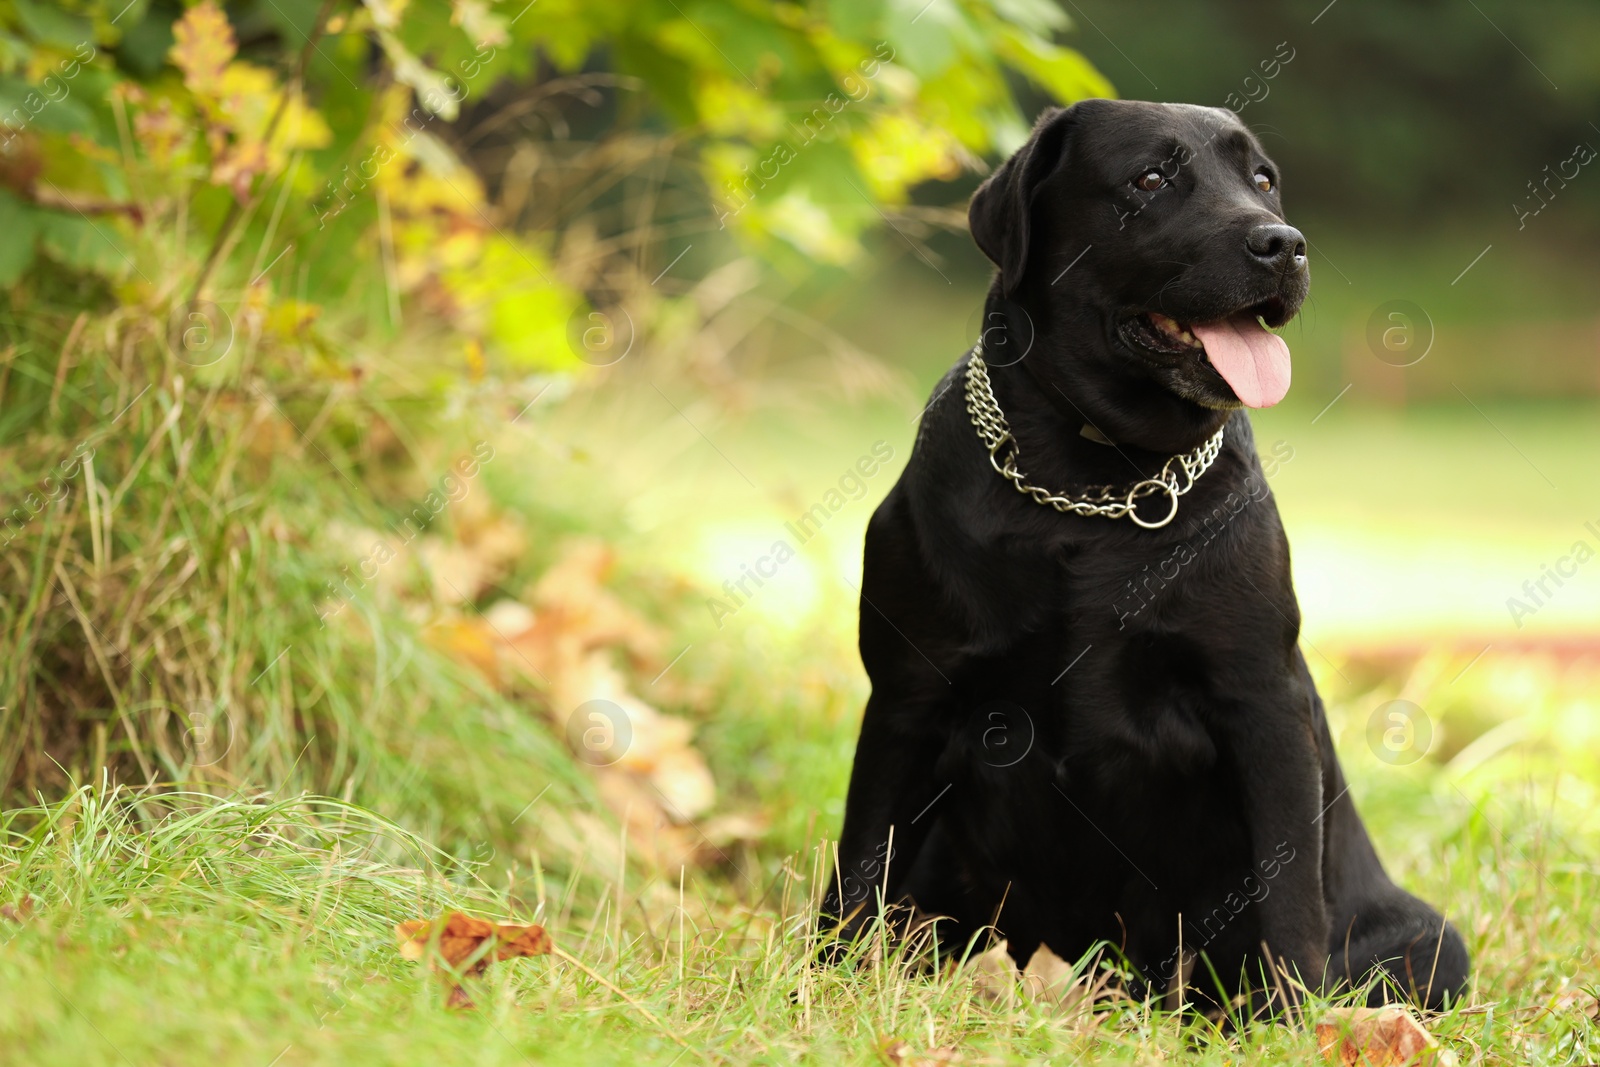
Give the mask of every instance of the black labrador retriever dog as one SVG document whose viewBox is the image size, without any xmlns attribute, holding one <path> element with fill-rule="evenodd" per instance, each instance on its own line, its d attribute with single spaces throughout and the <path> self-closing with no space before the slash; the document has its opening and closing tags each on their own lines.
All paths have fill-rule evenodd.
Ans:
<svg viewBox="0 0 1600 1067">
<path fill-rule="evenodd" d="M 939 383 L 923 415 L 910 462 L 867 528 L 859 648 L 872 686 L 854 760 L 835 874 L 821 910 L 835 953 L 886 905 L 913 904 L 954 948 L 993 929 L 1020 963 L 1041 943 L 1070 960 L 1103 942 L 1117 950 L 1146 996 L 1223 1008 L 1248 1003 L 1267 1011 L 1301 991 L 1370 987 L 1374 1005 L 1398 994 L 1433 1009 L 1463 995 L 1470 962 L 1459 932 L 1387 876 L 1352 801 L 1302 651 L 1287 541 L 1242 407 L 1276 404 L 1290 385 L 1289 348 L 1271 331 L 1298 312 L 1310 285 L 1304 237 L 1284 221 L 1277 168 L 1233 112 L 1194 106 L 1093 99 L 1044 114 L 1027 143 L 974 194 L 969 215 L 972 238 L 997 268 L 978 345 Z"/>
</svg>

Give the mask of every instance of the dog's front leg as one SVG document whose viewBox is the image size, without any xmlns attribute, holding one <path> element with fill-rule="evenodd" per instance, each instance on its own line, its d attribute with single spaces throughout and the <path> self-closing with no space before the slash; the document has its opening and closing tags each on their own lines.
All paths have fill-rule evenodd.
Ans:
<svg viewBox="0 0 1600 1067">
<path fill-rule="evenodd" d="M 935 780 L 934 767 L 945 745 L 939 709 L 911 696 L 886 697 L 875 691 L 868 701 L 854 760 L 836 867 L 822 905 L 821 932 L 852 941 L 878 912 L 879 895 L 886 905 L 896 903 L 906 875 L 938 815 L 928 810 L 946 784 Z"/>
<path fill-rule="evenodd" d="M 1294 679 L 1271 697 L 1245 700 L 1228 723 L 1229 744 L 1242 781 L 1255 873 L 1270 886 L 1270 893 L 1260 901 L 1260 931 L 1269 969 L 1267 990 L 1273 1003 L 1299 1003 L 1301 985 L 1314 992 L 1323 984 L 1328 930 L 1322 871 L 1323 848 L 1321 764 L 1313 730 L 1311 695 Z"/>
</svg>

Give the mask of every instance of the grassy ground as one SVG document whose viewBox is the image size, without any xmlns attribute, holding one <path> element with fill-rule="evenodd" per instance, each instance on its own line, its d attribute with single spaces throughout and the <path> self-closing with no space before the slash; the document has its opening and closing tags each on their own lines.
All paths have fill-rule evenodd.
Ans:
<svg viewBox="0 0 1600 1067">
<path fill-rule="evenodd" d="M 53 1064 L 682 1063 L 896 1063 L 890 1039 L 933 1062 L 1299 1063 L 1316 1057 L 1309 1035 L 1266 1026 L 1227 1038 L 1133 1004 L 1074 1019 L 981 997 L 965 972 L 922 973 L 895 960 L 814 972 L 806 933 L 830 834 L 837 830 L 864 685 L 852 646 L 861 528 L 908 452 L 921 393 L 960 347 L 927 331 L 901 385 L 854 365 L 862 396 L 848 407 L 826 397 L 805 365 L 768 368 L 762 395 L 706 399 L 700 384 L 627 366 L 563 403 L 543 402 L 513 423 L 540 386 L 425 405 L 360 383 L 274 382 L 247 350 L 236 377 L 275 388 L 244 404 L 237 381 L 157 372 L 145 401 L 128 366 L 87 358 L 68 376 L 54 362 L 61 338 L 19 352 L 0 429 L 26 482 L 74 451 L 73 405 L 92 413 L 98 482 L 30 525 L 4 557 L 8 594 L 0 600 L 0 682 L 13 694 L 0 755 L 25 760 L 0 848 L 0 1063 Z M 1357 799 L 1396 878 L 1449 911 L 1476 955 L 1473 997 L 1430 1025 L 1463 1062 L 1577 1064 L 1600 1060 L 1594 1011 L 1600 728 L 1591 573 L 1583 572 L 1519 629 L 1504 602 L 1581 536 L 1596 490 L 1593 404 L 1435 402 L 1401 411 L 1343 398 L 1331 372 L 1312 398 L 1260 416 L 1257 436 L 1295 447 L 1274 483 L 1293 545 L 1313 664 Z M 575 811 L 614 833 L 595 784 L 531 708 L 540 694 L 492 687 L 426 641 L 407 611 L 425 581 L 408 550 L 392 571 L 411 600 L 364 591 L 338 625 L 322 626 L 327 584 L 360 555 L 330 523 L 380 525 L 414 501 L 480 437 L 498 450 L 472 485 L 538 534 L 497 588 L 516 591 L 548 564 L 565 534 L 598 531 L 619 547 L 619 591 L 666 626 L 676 694 L 657 702 L 690 720 L 721 787 L 718 809 L 760 812 L 765 834 L 712 868 L 684 872 L 600 862 L 553 831 Z M 450 908 L 543 921 L 575 960 L 526 959 L 491 966 L 469 1013 L 446 1008 L 444 986 L 396 952 L 392 925 Z M 880 440 L 894 456 L 761 593 L 719 624 L 704 604 Z M 106 758 L 130 772 L 139 758 L 189 792 L 159 797 L 94 784 Z M 1405 699 L 1428 736 L 1414 761 L 1382 747 L 1382 709 Z M 181 716 L 225 704 L 237 712 L 212 752 Z"/>
<path fill-rule="evenodd" d="M 1192 1063 L 1274 1063 L 1314 1058 L 1309 1035 L 1274 1026 L 1226 1039 L 1137 1005 L 1064 1020 L 1034 1006 L 988 1003 L 965 974 L 922 975 L 894 962 L 845 971 L 810 972 L 806 929 L 821 837 L 836 828 L 863 685 L 850 648 L 849 590 L 834 576 L 846 549 L 815 552 L 807 591 L 784 607 L 756 602 L 718 630 L 686 608 L 677 634 L 691 650 L 676 669 L 717 696 L 700 714 L 698 739 L 724 784 L 724 803 L 769 813 L 767 838 L 713 871 L 604 873 L 550 857 L 536 829 L 548 806 L 590 804 L 491 695 L 449 735 L 425 717 L 408 719 L 421 734 L 384 750 L 422 759 L 415 779 L 368 773 L 385 810 L 402 812 L 423 838 L 345 801 L 204 795 L 139 799 L 86 787 L 64 803 L 8 813 L 0 893 L 14 919 L 0 919 L 0 1059 L 27 1064 L 412 1064 L 447 1059 L 484 1063 L 879 1063 L 885 1039 L 903 1039 L 915 1053 L 956 1049 L 962 1062 L 1141 1062 L 1179 1056 Z M 1431 1025 L 1465 1063 L 1588 1063 L 1600 1054 L 1594 1019 L 1595 846 L 1600 843 L 1594 668 L 1569 657 L 1441 645 L 1426 654 L 1376 655 L 1332 638 L 1315 664 L 1355 792 L 1397 877 L 1446 908 L 1467 935 L 1477 962 L 1472 1000 Z M 450 906 L 489 916 L 533 916 L 615 991 L 569 963 L 542 957 L 493 966 L 468 1013 L 445 1008 L 442 986 L 395 952 L 391 925 Z M 724 511 L 709 477 L 699 502 L 702 526 L 631 525 L 627 507 L 615 514 L 616 538 L 649 540 L 664 560 L 692 560 L 705 524 L 761 528 L 813 489 Z M 1372 417 L 1355 411 L 1296 453 L 1327 495 L 1336 495 L 1341 477 L 1372 462 L 1357 446 L 1385 449 Z M 1433 739 L 1415 763 L 1388 761 L 1367 734 L 1373 711 L 1394 698 L 1423 707 Z M 840 445 L 811 457 L 792 480 L 821 486 L 854 454 Z M 419 647 L 406 674 L 439 701 L 451 691 Z M 1310 525 L 1334 502 L 1289 491 L 1284 509 Z M 721 443 L 754 472 L 774 469 L 734 434 Z M 870 507 L 864 501 L 828 539 L 848 543 Z M 505 816 L 533 797 L 522 835 L 504 833 Z M 724 468 L 698 437 L 680 454 Z M 1433 426 L 1402 440 L 1412 455 L 1442 432 Z M 887 416 L 855 426 L 858 436 L 892 424 Z"/>
<path fill-rule="evenodd" d="M 10 919 L 0 919 L 0 1042 L 6 1062 L 37 1064 L 415 1064 L 442 1060 L 481 1063 L 875 1063 L 885 1038 L 900 1038 L 918 1052 L 955 1048 L 962 1063 L 1143 1062 L 1177 1056 L 1194 1063 L 1280 1063 L 1314 1059 L 1312 1039 L 1291 1027 L 1262 1027 L 1228 1039 L 1136 1004 L 1063 1020 L 1036 1006 L 989 1003 L 964 973 L 919 974 L 893 960 L 850 970 L 809 971 L 805 927 L 818 876 L 815 852 L 782 856 L 773 848 L 743 855 L 721 874 L 632 876 L 620 882 L 546 875 L 532 852 L 515 865 L 464 866 L 370 812 L 341 802 L 183 796 L 138 800 L 86 788 L 60 805 L 10 813 L 0 874 Z M 1600 1050 L 1593 1022 L 1596 924 L 1592 767 L 1569 769 L 1534 790 L 1528 762 L 1383 764 L 1358 741 L 1345 747 L 1356 789 L 1401 880 L 1445 905 L 1475 951 L 1477 982 L 1472 999 L 1431 1026 L 1468 1063 L 1585 1063 Z M 476 1011 L 446 1009 L 442 985 L 396 954 L 391 925 L 452 906 L 491 916 L 524 915 L 543 921 L 590 972 L 548 957 L 498 964 L 472 990 Z M 1477 663 L 1483 687 L 1515 685 L 1516 664 Z M 1580 701 L 1592 675 L 1548 696 L 1546 714 Z M 805 759 L 800 745 L 768 755 L 780 768 Z M 1335 723 L 1347 735 L 1356 701 L 1336 704 Z"/>
</svg>

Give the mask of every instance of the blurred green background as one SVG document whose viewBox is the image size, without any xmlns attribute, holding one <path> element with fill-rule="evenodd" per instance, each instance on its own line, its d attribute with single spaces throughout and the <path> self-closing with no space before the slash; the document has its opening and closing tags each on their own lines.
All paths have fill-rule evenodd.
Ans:
<svg viewBox="0 0 1600 1067">
<path fill-rule="evenodd" d="M 1516 620 L 1506 601 L 1542 575 L 1581 540 L 1594 544 L 1600 489 L 1592 460 L 1600 425 L 1600 313 L 1596 307 L 1600 185 L 1578 161 L 1599 144 L 1600 85 L 1592 51 L 1600 29 L 1593 5 L 1356 4 L 1263 5 L 1211 2 L 1153 7 L 1088 1 L 1062 5 L 1076 24 L 1071 42 L 1128 97 L 1237 107 L 1283 168 L 1285 203 L 1312 243 L 1313 290 L 1304 312 L 1285 332 L 1295 357 L 1295 386 L 1284 406 L 1255 415 L 1261 437 L 1296 447 L 1275 488 L 1290 531 L 1309 636 L 1375 646 L 1439 640 L 1505 646 L 1545 637 L 1593 640 L 1600 627 L 1600 589 L 1586 572 Z M 969 342 L 989 267 L 961 232 L 931 238 L 937 270 L 888 232 L 877 254 L 819 302 L 823 321 L 913 379 L 906 412 Z M 926 204 L 959 206 L 974 177 L 922 190 Z M 904 452 L 914 427 L 886 416 L 877 430 Z M 1286 44 L 1294 57 L 1268 79 L 1259 68 Z M 785 345 L 798 354 L 816 345 L 802 336 Z"/>
</svg>

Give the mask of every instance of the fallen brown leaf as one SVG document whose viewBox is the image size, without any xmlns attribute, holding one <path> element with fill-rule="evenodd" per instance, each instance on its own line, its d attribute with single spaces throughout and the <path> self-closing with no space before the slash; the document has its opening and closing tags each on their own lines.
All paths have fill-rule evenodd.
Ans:
<svg viewBox="0 0 1600 1067">
<path fill-rule="evenodd" d="M 702 755 L 692 746 L 692 723 L 661 712 L 629 691 L 622 674 L 613 666 L 609 650 L 596 650 L 552 673 L 552 710 L 566 709 L 567 714 L 590 702 L 603 702 L 619 712 L 627 728 L 627 743 L 594 754 L 578 753 L 589 763 L 596 756 L 608 762 L 607 769 L 623 772 L 647 785 L 650 802 L 675 823 L 684 823 L 705 813 L 715 802 L 715 782 Z"/>
<path fill-rule="evenodd" d="M 496 636 L 493 630 L 474 619 L 459 617 L 446 617 L 431 623 L 424 631 L 424 637 L 436 648 L 457 659 L 471 664 L 493 681 L 499 681 L 499 662 Z"/>
<path fill-rule="evenodd" d="M 526 534 L 513 518 L 495 508 L 487 495 L 480 492 L 471 492 L 450 505 L 452 538 L 436 532 L 422 539 L 420 549 L 434 582 L 434 593 L 440 603 L 474 602 L 490 582 L 506 574 L 526 550 Z"/>
<path fill-rule="evenodd" d="M 980 998 L 997 1003 L 1009 1003 L 1016 995 L 1019 975 L 1016 966 L 1009 953 L 1007 941 L 1001 940 L 984 952 L 972 958 L 967 965 L 972 971 L 974 987 Z"/>
<path fill-rule="evenodd" d="M 1097 1000 L 1112 993 L 1113 972 L 1093 967 L 1078 972 L 1042 943 L 1030 957 L 1025 967 L 1019 972 L 1009 952 L 1006 940 L 1000 942 L 968 963 L 974 973 L 974 983 L 979 996 L 992 1002 L 1009 1003 L 1020 993 L 1027 1001 L 1047 1006 L 1055 1015 L 1067 1017 L 1091 1010 Z"/>
<path fill-rule="evenodd" d="M 1074 982 L 1073 968 L 1053 952 L 1047 945 L 1041 944 L 1030 957 L 1023 971 L 1024 980 L 1031 996 L 1036 1000 L 1059 1000 Z"/>
<path fill-rule="evenodd" d="M 439 603 L 453 605 L 473 601 L 485 586 L 492 571 L 492 563 L 469 546 L 437 536 L 428 536 L 419 540 L 417 550 L 432 584 L 433 595 Z"/>
<path fill-rule="evenodd" d="M 493 959 L 500 960 L 518 957 L 549 954 L 552 946 L 550 937 L 543 927 L 533 924 L 496 923 L 452 911 L 438 921 L 438 955 L 454 970 L 476 954 L 486 941 L 494 939 Z M 412 920 L 398 924 L 395 928 L 402 956 L 409 959 L 423 959 L 434 936 L 435 921 Z M 469 973 L 481 973 L 490 961 L 490 955 L 486 953 L 473 963 Z"/>
<path fill-rule="evenodd" d="M 625 657 L 633 671 L 661 677 L 663 634 L 606 586 L 615 556 L 598 540 L 572 542 L 521 599 L 499 599 L 479 617 L 443 618 L 428 628 L 430 642 L 480 669 L 496 686 L 509 687 L 519 678 L 541 692 L 540 707 L 597 780 L 602 800 L 624 825 L 627 847 L 650 865 L 666 869 L 727 863 L 727 848 L 760 833 L 753 822 L 714 829 L 693 824 L 715 807 L 717 786 L 705 758 L 694 745 L 691 721 L 662 711 L 636 694 L 618 664 Z M 568 818 L 566 826 L 543 826 L 546 835 L 577 846 L 605 869 L 615 869 L 616 830 Z M 466 550 L 493 542 L 485 527 L 461 535 Z M 443 552 L 436 560 L 444 569 L 453 557 Z"/>
<path fill-rule="evenodd" d="M 522 956 L 551 955 L 582 971 L 597 983 L 627 1003 L 687 1051 L 691 1046 L 646 1007 L 577 958 L 555 947 L 547 931 L 537 924 L 496 923 L 451 911 L 437 920 L 412 920 L 396 924 L 395 931 L 402 957 L 417 960 L 430 956 L 430 946 L 437 948 L 429 960 L 430 967 L 437 971 L 440 963 L 446 964 L 453 977 L 461 973 L 478 974 L 484 970 L 491 958 L 501 960 Z M 472 1007 L 472 1002 L 460 985 L 452 984 L 449 1007 Z"/>
<path fill-rule="evenodd" d="M 397 924 L 395 930 L 402 958 L 416 960 L 428 959 L 431 969 L 474 975 L 482 974 L 491 961 L 550 954 L 554 945 L 544 927 L 533 924 L 496 923 L 452 911 L 438 920 L 411 920 Z M 471 1001 L 459 984 L 452 983 L 450 1006 L 471 1007 Z M 437 946 L 431 955 L 430 946 Z"/>
<path fill-rule="evenodd" d="M 1441 1047 L 1437 1041 L 1407 1009 L 1395 1005 L 1379 1008 L 1356 1007 L 1329 1010 L 1315 1025 L 1315 1035 L 1320 1053 L 1328 1062 L 1347 1067 L 1400 1067 L 1405 1064 L 1420 1067 L 1453 1067 L 1457 1060 L 1452 1052 Z"/>
<path fill-rule="evenodd" d="M 943 1046 L 919 1053 L 906 1040 L 890 1035 L 884 1035 L 878 1040 L 877 1051 L 881 1059 L 891 1067 L 937 1067 L 942 1064 L 953 1064 L 962 1062 L 959 1050 L 952 1046 Z"/>
<path fill-rule="evenodd" d="M 584 646 L 619 645 L 637 659 L 649 660 L 659 656 L 662 634 L 610 591 L 605 584 L 615 561 L 614 553 L 600 541 L 585 539 L 569 545 L 559 560 L 541 576 L 531 594 L 532 607 L 542 616 L 556 616 L 559 630 L 580 637 Z"/>
<path fill-rule="evenodd" d="M 22 923 L 31 917 L 38 901 L 30 894 L 25 894 L 17 902 L 0 904 L 0 918 L 17 923 Z"/>
</svg>

